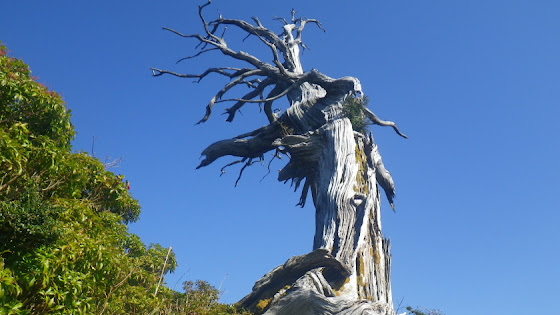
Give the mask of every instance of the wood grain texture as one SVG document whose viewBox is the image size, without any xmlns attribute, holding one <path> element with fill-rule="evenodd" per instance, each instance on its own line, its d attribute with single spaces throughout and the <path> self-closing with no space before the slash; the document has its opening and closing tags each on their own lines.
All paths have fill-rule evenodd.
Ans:
<svg viewBox="0 0 560 315">
<path fill-rule="evenodd" d="M 221 169 L 243 162 L 240 174 L 257 159 L 262 160 L 265 153 L 272 151 L 288 157 L 289 161 L 279 173 L 278 180 L 291 183 L 302 190 L 298 205 L 304 206 L 310 192 L 316 211 L 316 226 L 312 253 L 294 257 L 267 274 L 255 284 L 253 290 L 236 305 L 260 314 L 394 314 L 390 280 L 390 243 L 381 232 L 380 186 L 393 208 L 395 186 L 390 174 L 385 167 L 372 135 L 354 131 L 350 121 L 343 110 L 345 99 L 363 97 L 360 81 L 353 77 L 332 78 L 314 69 L 305 72 L 301 64 L 302 33 L 306 25 L 313 24 L 322 29 L 318 20 L 296 18 L 294 10 L 290 21 L 279 19 L 283 24 L 281 35 L 263 27 L 258 18 L 253 17 L 254 24 L 221 16 L 211 22 L 202 14 L 209 2 L 199 7 L 199 16 L 205 32 L 201 34 L 185 34 L 172 29 L 165 29 L 182 37 L 197 40 L 200 52 L 180 60 L 188 60 L 210 51 L 217 51 L 247 66 L 211 68 L 200 74 L 181 74 L 152 67 L 153 76 L 169 75 L 200 80 L 212 73 L 229 77 L 230 81 L 211 99 L 200 122 L 206 122 L 217 104 L 233 101 L 234 105 L 226 109 L 227 121 L 232 121 L 239 110 L 249 104 L 261 104 L 269 124 L 249 132 L 211 144 L 201 153 L 204 157 L 198 168 L 205 167 L 226 156 L 239 157 Z M 223 28 L 229 26 L 257 38 L 272 52 L 272 63 L 264 62 L 249 53 L 232 49 L 225 40 Z M 381 120 L 370 110 L 362 106 L 363 115 L 374 124 L 391 127 L 404 138 L 394 122 Z M 273 103 L 285 96 L 290 105 L 283 113 L 271 111 Z M 251 90 L 241 97 L 225 98 L 226 94 L 242 84 Z"/>
</svg>

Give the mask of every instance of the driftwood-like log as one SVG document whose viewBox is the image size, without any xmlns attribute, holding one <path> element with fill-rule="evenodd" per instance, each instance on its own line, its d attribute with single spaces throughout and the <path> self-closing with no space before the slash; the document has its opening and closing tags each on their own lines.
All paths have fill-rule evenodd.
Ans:
<svg viewBox="0 0 560 315">
<path fill-rule="evenodd" d="M 344 280 L 350 275 L 351 271 L 339 261 L 332 256 L 326 249 L 318 249 L 306 255 L 292 257 L 284 264 L 277 267 L 268 273 L 255 284 L 251 293 L 238 302 L 239 307 L 251 310 L 255 312 L 261 311 L 265 308 L 264 304 L 268 305 L 270 300 L 281 290 L 292 286 L 298 279 L 302 277 L 309 271 L 319 268 L 324 268 L 331 276 L 331 280 L 336 281 Z M 324 285 L 328 286 L 326 281 Z"/>
<path fill-rule="evenodd" d="M 386 169 L 372 135 L 355 132 L 343 108 L 348 97 L 363 97 L 360 81 L 353 77 L 331 78 L 315 69 L 305 72 L 300 62 L 300 47 L 304 49 L 302 33 L 306 25 L 313 24 L 323 29 L 317 20 L 296 18 L 294 10 L 290 21 L 279 19 L 283 24 L 280 36 L 265 27 L 257 17 L 253 18 L 254 24 L 239 20 L 220 17 L 211 21 L 206 20 L 202 12 L 209 2 L 199 7 L 199 15 L 204 33 L 189 35 L 167 28 L 172 33 L 197 41 L 200 51 L 179 61 L 186 61 L 206 53 L 219 52 L 247 65 L 243 68 L 231 67 L 213 67 L 200 74 L 182 74 L 152 67 L 153 76 L 169 75 L 200 80 L 210 74 L 219 74 L 231 80 L 212 97 L 200 122 L 208 120 L 216 104 L 233 101 L 233 106 L 226 108 L 227 121 L 233 121 L 238 110 L 251 104 L 264 104 L 264 113 L 270 124 L 236 137 L 215 142 L 202 151 L 204 158 L 197 168 L 208 166 L 220 158 L 230 156 L 239 158 L 223 167 L 243 164 L 239 174 L 257 158 L 262 160 L 265 153 L 272 151 L 289 156 L 289 161 L 279 173 L 278 180 L 294 184 L 296 189 L 302 186 L 299 205 L 304 206 L 309 191 L 316 210 L 316 228 L 312 253 L 291 258 L 284 264 L 267 273 L 237 305 L 257 313 L 276 314 L 394 314 L 390 280 L 390 243 L 382 235 L 379 185 L 394 208 L 395 186 L 390 174 Z M 231 49 L 223 37 L 225 26 L 233 27 L 259 39 L 270 50 L 272 63 L 265 62 L 248 53 Z M 391 126 L 399 136 L 406 137 L 393 122 L 382 120 L 364 106 L 361 111 L 374 125 Z M 241 85 L 248 87 L 250 91 L 241 97 L 224 98 L 233 88 Z M 282 113 L 272 111 L 273 103 L 287 99 L 289 107 Z"/>
<path fill-rule="evenodd" d="M 317 269 L 309 272 L 298 280 L 293 286 L 285 292 L 283 298 L 278 298 L 272 306 L 267 309 L 264 315 L 290 315 L 294 314 L 303 315 L 330 314 L 362 315 L 394 314 L 393 306 L 389 304 L 381 302 L 374 302 L 364 299 L 352 300 L 329 293 L 325 288 L 324 281 L 321 281 L 322 275 Z"/>
</svg>

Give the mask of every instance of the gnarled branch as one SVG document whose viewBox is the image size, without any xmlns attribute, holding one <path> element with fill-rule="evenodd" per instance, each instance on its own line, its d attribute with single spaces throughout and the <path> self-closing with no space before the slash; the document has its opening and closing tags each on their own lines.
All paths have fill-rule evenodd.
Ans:
<svg viewBox="0 0 560 315">
<path fill-rule="evenodd" d="M 251 91 L 242 97 L 242 99 L 252 99 L 262 94 L 265 88 L 273 83 L 272 79 L 267 78 L 261 82 Z M 231 108 L 227 108 L 226 112 L 228 115 L 228 119 L 227 117 L 226 121 L 230 122 L 234 119 L 236 112 L 247 102 L 241 101 L 237 101 Z"/>
<path fill-rule="evenodd" d="M 255 75 L 265 75 L 260 69 L 256 69 L 245 72 L 241 74 L 232 81 L 227 84 L 211 99 L 209 103 L 206 107 L 206 115 L 197 123 L 199 124 L 206 121 L 210 116 L 212 109 L 213 105 L 229 90 L 235 86 L 239 84 L 244 82 L 243 80 L 248 77 Z"/>
<path fill-rule="evenodd" d="M 254 69 L 246 68 L 241 69 L 225 67 L 207 69 L 203 74 L 181 74 L 173 71 L 151 68 L 153 76 L 159 76 L 163 74 L 168 74 L 180 77 L 197 79 L 197 83 L 210 73 L 217 73 L 235 79 L 215 95 L 206 107 L 205 115 L 198 123 L 204 122 L 209 118 L 214 104 L 218 102 L 234 101 L 235 105 L 226 111 L 229 115 L 226 121 L 232 121 L 236 111 L 246 103 L 265 103 L 265 113 L 269 121 L 276 120 L 270 108 L 272 101 L 284 96 L 292 90 L 302 84 L 311 75 L 302 73 L 299 61 L 299 52 L 298 47 L 301 43 L 301 35 L 306 23 L 313 23 L 322 28 L 319 22 L 313 19 L 296 19 L 292 15 L 292 24 L 286 23 L 282 38 L 263 26 L 258 17 L 253 17 L 256 26 L 241 20 L 224 18 L 220 15 L 218 19 L 209 22 L 204 18 L 203 9 L 211 3 L 209 1 L 198 7 L 198 13 L 204 29 L 204 34 L 184 34 L 176 30 L 165 27 L 163 29 L 185 38 L 193 38 L 203 45 L 200 51 L 192 55 L 179 59 L 178 62 L 195 58 L 207 52 L 218 50 L 223 54 L 237 60 L 246 62 Z M 263 43 L 269 47 L 273 57 L 273 64 L 266 63 L 254 56 L 242 51 L 236 51 L 229 48 L 224 38 L 216 35 L 219 27 L 235 26 L 248 34 L 257 36 Z M 232 87 L 241 83 L 246 84 L 255 89 L 241 98 L 220 99 Z M 252 99 L 262 93 L 263 88 L 271 84 L 287 86 L 282 92 L 277 88 L 264 99 Z M 269 79 L 266 84 L 253 86 L 243 79 L 252 75 L 264 76 Z M 295 30 L 297 34 L 295 40 L 291 33 Z M 283 57 L 284 61 L 280 61 L 280 53 Z M 206 48 L 207 44 L 213 47 Z"/>
<path fill-rule="evenodd" d="M 389 126 L 393 128 L 397 134 L 404 138 L 408 138 L 407 136 L 400 132 L 395 123 L 391 121 L 385 121 L 380 119 L 370 110 L 364 107 L 363 110 L 364 113 L 374 124 L 382 126 Z"/>
</svg>

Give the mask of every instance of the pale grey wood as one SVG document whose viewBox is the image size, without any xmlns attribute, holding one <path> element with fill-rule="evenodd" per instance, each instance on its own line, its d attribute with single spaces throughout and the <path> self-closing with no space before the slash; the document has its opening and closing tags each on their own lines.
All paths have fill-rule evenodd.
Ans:
<svg viewBox="0 0 560 315">
<path fill-rule="evenodd" d="M 331 276 L 333 280 L 342 280 L 349 276 L 351 271 L 346 268 L 341 262 L 329 254 L 328 250 L 324 249 L 318 249 L 308 254 L 290 258 L 286 263 L 275 268 L 264 276 L 255 284 L 251 293 L 238 302 L 238 306 L 242 308 L 253 310 L 257 308 L 257 304 L 262 300 L 271 299 L 281 290 L 286 287 L 292 286 L 297 280 L 305 275 L 308 271 L 320 268 L 327 271 Z M 326 279 L 323 284 L 321 287 L 331 292 L 329 295 L 335 296 Z"/>
<path fill-rule="evenodd" d="M 232 156 L 240 158 L 222 168 L 242 163 L 240 174 L 257 159 L 263 159 L 264 154 L 271 151 L 288 156 L 290 160 L 279 173 L 278 180 L 291 183 L 302 190 L 298 205 L 304 206 L 309 191 L 316 210 L 316 229 L 311 253 L 291 258 L 287 262 L 268 273 L 254 285 L 253 291 L 237 304 L 256 313 L 277 314 L 394 314 L 390 278 L 390 243 L 382 235 L 379 185 L 383 188 L 392 207 L 394 206 L 395 186 L 390 174 L 385 167 L 372 136 L 354 131 L 349 119 L 344 116 L 343 106 L 348 97 L 363 97 L 360 81 L 353 77 L 331 78 L 314 69 L 306 72 L 301 64 L 302 33 L 306 25 L 313 24 L 322 29 L 318 21 L 311 19 L 297 19 L 293 10 L 291 21 L 280 19 L 283 24 L 281 36 L 264 27 L 258 18 L 253 18 L 254 24 L 220 16 L 212 21 L 207 21 L 202 12 L 209 2 L 199 7 L 199 15 L 204 28 L 204 34 L 184 34 L 175 30 L 165 29 L 183 37 L 194 39 L 200 43 L 200 52 L 180 60 L 187 60 L 211 51 L 216 51 L 244 63 L 246 67 L 230 67 L 210 68 L 199 74 L 181 74 L 152 67 L 154 77 L 165 74 L 201 80 L 211 73 L 229 77 L 230 81 L 211 99 L 200 122 L 206 121 L 211 115 L 215 104 L 232 101 L 234 105 L 226 110 L 230 122 L 242 107 L 255 103 L 264 104 L 264 112 L 269 124 L 236 137 L 215 142 L 202 151 L 204 158 L 198 168 L 210 165 L 221 157 Z M 259 39 L 271 52 L 273 62 L 267 63 L 246 52 L 233 50 L 219 33 L 223 26 L 237 28 Z M 404 136 L 393 122 L 382 120 L 364 106 L 363 113 L 373 124 L 392 127 L 398 135 Z M 224 98 L 232 89 L 240 85 L 246 85 L 252 90 L 240 98 Z M 273 103 L 285 97 L 290 105 L 284 113 L 273 112 Z"/>
</svg>

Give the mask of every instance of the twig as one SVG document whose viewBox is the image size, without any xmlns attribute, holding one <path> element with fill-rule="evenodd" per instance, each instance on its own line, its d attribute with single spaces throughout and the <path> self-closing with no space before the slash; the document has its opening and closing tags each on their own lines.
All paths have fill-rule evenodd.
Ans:
<svg viewBox="0 0 560 315">
<path fill-rule="evenodd" d="M 180 59 L 176 62 L 177 64 L 182 61 L 194 58 L 204 53 L 215 50 L 219 50 L 218 49 L 217 47 L 211 47 L 213 48 L 205 49 L 204 49 L 195 54 L 190 56 L 184 57 Z"/>
<path fill-rule="evenodd" d="M 128 278 L 133 274 L 136 269 L 137 268 L 133 268 L 124 279 L 123 279 L 116 285 L 112 287 L 111 288 L 106 296 L 105 300 L 104 301 L 103 307 L 99 315 L 102 315 L 104 312 L 108 304 L 108 301 L 110 297 L 116 289 L 117 289 L 122 285 L 123 285 Z"/>
<path fill-rule="evenodd" d="M 163 265 L 162 270 L 159 281 L 156 287 L 155 291 L 154 296 L 156 296 L 164 275 L 166 265 L 172 249 L 172 247 L 170 246 L 165 260 Z"/>
</svg>

